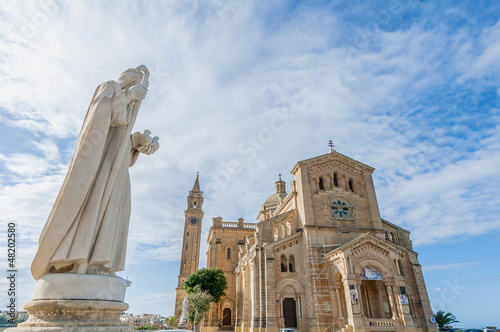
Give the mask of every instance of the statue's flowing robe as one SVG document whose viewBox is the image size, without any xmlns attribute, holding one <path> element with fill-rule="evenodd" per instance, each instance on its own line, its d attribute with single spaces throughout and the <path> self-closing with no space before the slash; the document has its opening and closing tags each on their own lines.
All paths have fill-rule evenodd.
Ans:
<svg viewBox="0 0 500 332">
<path fill-rule="evenodd" d="M 58 267 L 87 262 L 89 266 L 102 266 L 112 272 L 124 270 L 125 255 L 130 214 L 130 184 L 128 168 L 136 160 L 138 152 L 134 149 L 131 157 L 131 139 L 127 131 L 127 126 L 133 126 L 132 105 L 127 105 L 126 93 L 116 81 L 109 81 L 102 84 L 96 89 L 84 121 L 67 175 L 39 239 L 39 246 L 31 268 L 33 277 L 37 280 L 46 273 L 51 266 Z"/>
</svg>

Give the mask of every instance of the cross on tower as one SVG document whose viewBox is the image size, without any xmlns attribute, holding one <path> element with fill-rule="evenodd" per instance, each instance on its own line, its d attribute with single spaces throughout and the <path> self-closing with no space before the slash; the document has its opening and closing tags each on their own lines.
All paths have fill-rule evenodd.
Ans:
<svg viewBox="0 0 500 332">
<path fill-rule="evenodd" d="M 330 152 L 331 152 L 335 151 L 333 150 L 334 144 L 332 140 L 330 138 L 328 145 L 330 148 Z"/>
</svg>

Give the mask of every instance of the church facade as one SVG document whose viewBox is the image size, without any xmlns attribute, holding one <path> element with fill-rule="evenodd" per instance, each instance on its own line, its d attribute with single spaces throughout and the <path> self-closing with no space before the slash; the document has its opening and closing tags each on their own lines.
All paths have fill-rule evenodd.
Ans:
<svg viewBox="0 0 500 332">
<path fill-rule="evenodd" d="M 257 216 L 258 223 L 245 223 L 242 218 L 235 222 L 229 222 L 214 217 L 208 238 L 207 267 L 222 267 L 228 281 L 226 296 L 210 310 L 204 326 L 239 331 L 275 332 L 280 328 L 288 327 L 310 332 L 353 331 L 438 331 L 431 321 L 433 316 L 421 268 L 408 231 L 381 218 L 372 178 L 373 168 L 332 150 L 327 154 L 298 162 L 290 172 L 294 177 L 288 192 L 285 182 L 280 179 L 275 183 L 275 192 L 265 200 Z"/>
</svg>

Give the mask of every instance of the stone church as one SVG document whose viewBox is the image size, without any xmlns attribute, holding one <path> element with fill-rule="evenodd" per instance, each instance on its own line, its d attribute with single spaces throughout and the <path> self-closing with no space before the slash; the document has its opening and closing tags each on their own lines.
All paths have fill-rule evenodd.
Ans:
<svg viewBox="0 0 500 332">
<path fill-rule="evenodd" d="M 354 331 L 438 331 L 431 321 L 433 316 L 421 268 L 407 230 L 381 218 L 372 177 L 373 168 L 337 152 L 331 147 L 327 154 L 298 162 L 290 172 L 294 177 L 289 189 L 280 177 L 275 184 L 275 192 L 266 199 L 257 215 L 257 223 L 246 223 L 241 218 L 234 222 L 223 221 L 222 217 L 214 218 L 208 237 L 207 268 L 219 267 L 224 270 L 228 283 L 226 297 L 212 307 L 204 323 L 206 327 L 240 331 L 276 332 L 280 328 L 288 327 L 310 332 Z M 183 300 L 182 281 L 198 267 L 203 197 L 197 176 L 195 184 L 188 197 L 188 202 L 177 301 Z"/>
</svg>

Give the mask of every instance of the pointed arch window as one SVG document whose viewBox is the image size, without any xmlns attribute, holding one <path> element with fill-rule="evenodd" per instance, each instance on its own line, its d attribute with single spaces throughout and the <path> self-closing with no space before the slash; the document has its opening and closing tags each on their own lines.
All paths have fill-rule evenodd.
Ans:
<svg viewBox="0 0 500 332">
<path fill-rule="evenodd" d="M 348 184 L 349 190 L 353 192 L 354 192 L 353 183 L 352 179 L 349 179 Z"/>
<path fill-rule="evenodd" d="M 319 177 L 319 190 L 324 190 L 324 182 L 322 177 Z"/>
<path fill-rule="evenodd" d="M 334 172 L 333 181 L 333 185 L 337 187 L 338 187 L 338 177 L 337 172 Z"/>
</svg>

